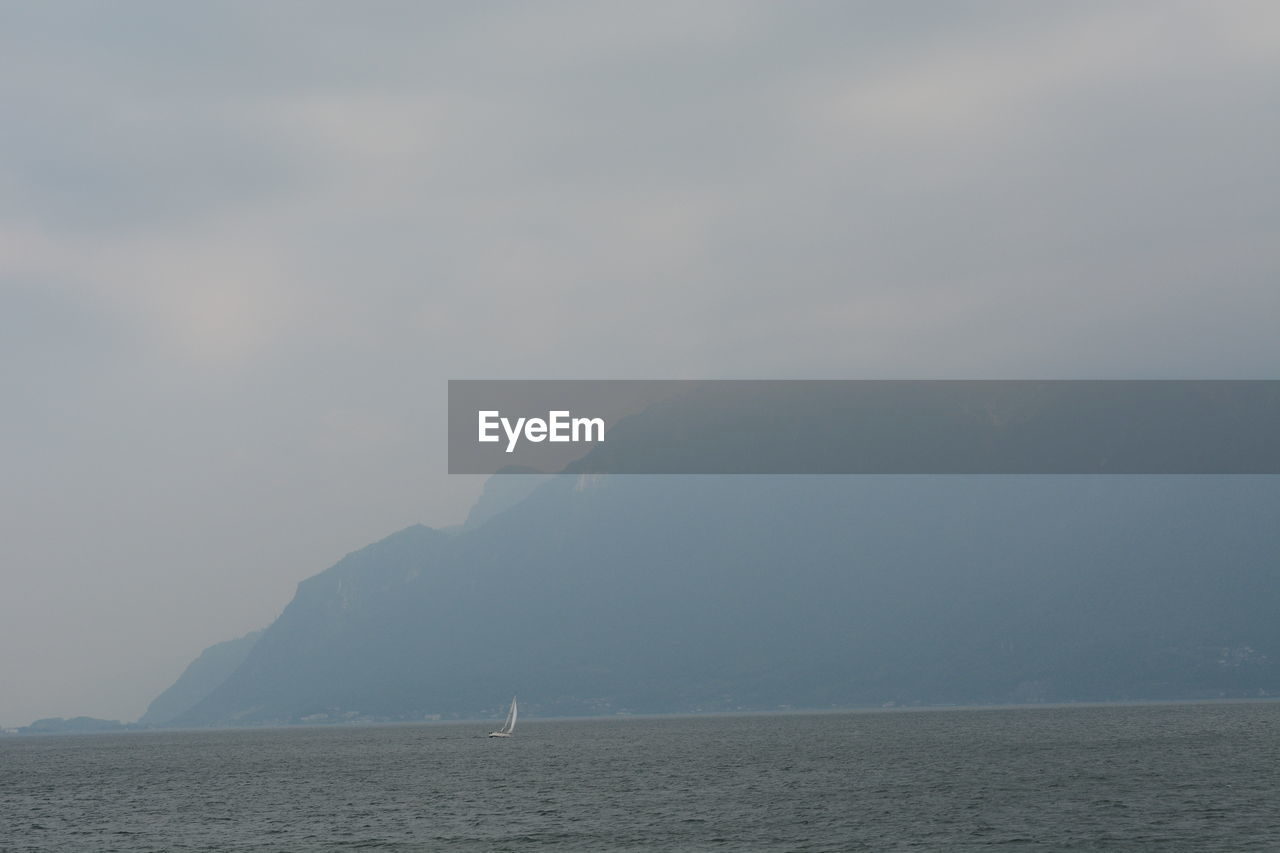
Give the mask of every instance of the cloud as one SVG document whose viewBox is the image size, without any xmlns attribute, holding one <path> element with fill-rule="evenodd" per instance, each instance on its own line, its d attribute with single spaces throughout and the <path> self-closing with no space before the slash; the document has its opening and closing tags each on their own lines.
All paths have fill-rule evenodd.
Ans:
<svg viewBox="0 0 1280 853">
<path fill-rule="evenodd" d="M 93 639 L 94 654 L 55 707 L 37 698 L 0 718 L 79 712 L 127 716 L 174 672 L 158 672 L 111 693 L 114 660 L 159 661 L 157 650 L 113 627 L 129 619 L 185 653 L 256 627 L 280 607 L 297 580 L 402 523 L 461 519 L 478 484 L 444 477 L 441 414 L 447 377 L 1268 376 L 1277 362 L 1276 136 L 1279 13 L 1272 3 L 858 4 L 817 2 L 376 4 L 139 4 L 32 4 L 11 10 L 0 40 L 6 130 L 0 137 L 0 278 L 5 350 L 7 565 L 38 567 L 23 587 L 45 604 L 35 616 L 12 604 L 0 620 L 0 646 L 41 645 L 54 631 Z M 120 610 L 61 619 L 58 589 L 89 572 L 116 579 Z M 16 693 L 39 697 L 39 661 L 0 671 Z M 176 625 L 155 615 L 182 606 L 182 590 L 199 590 L 201 614 Z M 70 648 L 43 663 L 69 673 Z"/>
<path fill-rule="evenodd" d="M 873 315 L 898 328 L 943 302 L 919 300 L 948 280 L 971 295 L 947 300 L 976 305 L 1009 289 L 1035 288 L 1036 270 L 1072 254 L 1106 264 L 1127 251 L 1108 234 L 1165 228 L 1185 242 L 1194 211 L 1222 206 L 1213 140 L 1185 136 L 1177 111 L 1213 107 L 1185 81 L 1216 74 L 1247 94 L 1266 65 L 1266 39 L 1241 22 L 1272 13 L 1244 6 L 1089 5 L 1033 9 L 996 5 L 982 16 L 944 15 L 941 24 L 905 9 L 798 4 L 785 12 L 769 4 L 629 5 L 568 3 L 445 15 L 400 8 L 383 20 L 325 5 L 305 22 L 293 6 L 268 11 L 232 5 L 189 22 L 163 12 L 152 28 L 190 41 L 192 62 L 175 63 L 175 49 L 114 28 L 135 55 L 127 61 L 81 31 L 87 55 L 60 73 L 78 87 L 53 86 L 52 123 L 30 122 L 29 143 L 54 141 L 24 192 L 43 198 L 8 215 L 58 243 L 53 267 L 80 256 L 92 267 L 61 275 L 87 291 L 105 291 L 173 355 L 199 363 L 239 364 L 338 337 L 431 330 L 434 356 L 483 327 L 550 367 L 566 355 L 535 329 L 554 326 L 565 348 L 596 341 L 592 328 L 632 347 L 643 345 L 641 325 L 682 360 L 707 344 L 706 328 L 750 324 L 761 335 L 773 317 L 805 317 L 808 304 L 877 304 Z M 88 176 L 74 205 L 58 204 L 50 174 L 78 169 Z M 197 29 L 222 34 L 238 59 L 227 68 L 217 42 L 196 36 Z M 733 362 L 733 345 L 720 347 L 721 371 Z"/>
</svg>

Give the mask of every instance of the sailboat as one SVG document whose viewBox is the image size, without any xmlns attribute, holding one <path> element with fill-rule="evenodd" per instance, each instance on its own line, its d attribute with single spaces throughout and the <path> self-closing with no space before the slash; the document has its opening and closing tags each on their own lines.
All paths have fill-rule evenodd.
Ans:
<svg viewBox="0 0 1280 853">
<path fill-rule="evenodd" d="M 516 698 L 513 697 L 506 719 L 502 727 L 498 730 L 489 733 L 488 737 L 512 737 L 517 717 L 517 705 Z"/>
</svg>

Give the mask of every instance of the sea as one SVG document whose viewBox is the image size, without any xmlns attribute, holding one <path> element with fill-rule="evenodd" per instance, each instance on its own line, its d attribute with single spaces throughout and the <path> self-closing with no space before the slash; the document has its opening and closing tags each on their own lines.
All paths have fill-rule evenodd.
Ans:
<svg viewBox="0 0 1280 853">
<path fill-rule="evenodd" d="M 738 851 L 1046 850 L 1280 851 L 1280 702 L 1139 706 L 1081 706 L 575 720 L 522 719 L 515 738 L 488 739 L 493 723 L 444 723 L 7 737 L 0 740 L 0 849 L 7 851 Z"/>
</svg>

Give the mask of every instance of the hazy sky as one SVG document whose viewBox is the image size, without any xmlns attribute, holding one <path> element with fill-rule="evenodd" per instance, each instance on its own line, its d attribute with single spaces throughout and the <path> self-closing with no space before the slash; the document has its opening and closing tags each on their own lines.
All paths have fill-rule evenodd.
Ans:
<svg viewBox="0 0 1280 853">
<path fill-rule="evenodd" d="M 603 2 L 1 4 L 0 9 L 0 494 L 0 726 L 77 713 L 133 720 L 204 646 L 266 625 L 291 598 L 295 584 L 353 550 L 411 523 L 461 521 L 480 483 L 444 474 L 446 378 L 1275 378 L 1280 360 L 1280 7 L 1271 2 Z"/>
</svg>

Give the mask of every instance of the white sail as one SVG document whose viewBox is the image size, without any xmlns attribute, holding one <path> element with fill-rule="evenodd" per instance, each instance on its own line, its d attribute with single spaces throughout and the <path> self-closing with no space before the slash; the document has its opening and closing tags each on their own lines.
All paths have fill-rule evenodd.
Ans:
<svg viewBox="0 0 1280 853">
<path fill-rule="evenodd" d="M 513 733 L 517 716 L 517 706 L 516 699 L 514 696 L 506 718 L 501 729 L 490 733 L 488 737 L 510 737 Z"/>
</svg>

